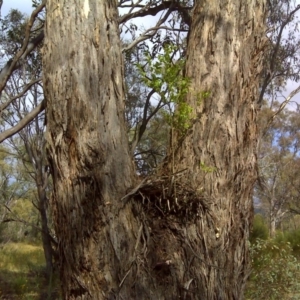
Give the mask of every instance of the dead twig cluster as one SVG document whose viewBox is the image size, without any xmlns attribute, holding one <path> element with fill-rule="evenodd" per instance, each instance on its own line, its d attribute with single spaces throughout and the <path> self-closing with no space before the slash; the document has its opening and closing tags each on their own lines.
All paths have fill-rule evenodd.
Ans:
<svg viewBox="0 0 300 300">
<path fill-rule="evenodd" d="M 179 218 L 185 217 L 185 221 L 187 219 L 191 220 L 204 214 L 210 207 L 209 203 L 200 189 L 196 190 L 190 186 L 190 184 L 179 179 L 184 175 L 185 171 L 178 172 L 169 176 L 150 176 L 141 181 L 141 182 L 126 195 L 121 199 L 124 201 L 132 200 L 136 201 L 140 201 L 145 208 L 152 211 L 153 213 L 158 214 L 162 217 L 172 215 Z"/>
</svg>

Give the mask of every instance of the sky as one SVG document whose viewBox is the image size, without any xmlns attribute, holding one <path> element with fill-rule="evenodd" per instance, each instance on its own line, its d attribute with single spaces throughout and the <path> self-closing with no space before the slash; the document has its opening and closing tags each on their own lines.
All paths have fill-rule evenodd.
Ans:
<svg viewBox="0 0 300 300">
<path fill-rule="evenodd" d="M 28 14 L 29 15 L 33 9 L 32 6 L 32 1 L 30 0 L 3 0 L 3 4 L 1 10 L 1 16 L 6 16 L 10 9 L 17 9 L 24 13 Z"/>
<path fill-rule="evenodd" d="M 18 9 L 22 12 L 27 14 L 30 15 L 33 9 L 32 6 L 32 0 L 3 0 L 3 4 L 1 10 L 1 16 L 5 16 L 9 11 L 10 9 L 14 8 Z M 155 24 L 155 19 L 157 20 L 157 16 L 156 18 L 151 17 L 149 18 L 139 18 L 135 19 L 135 24 L 139 25 L 143 25 L 144 28 L 149 28 Z M 291 91 L 298 87 L 298 84 L 294 82 L 290 81 L 289 80 L 286 87 L 286 91 L 284 92 L 284 96 L 288 96 Z M 293 98 L 294 101 L 300 102 L 300 93 Z M 300 3 L 300 0 L 295 1 L 299 3 Z"/>
</svg>

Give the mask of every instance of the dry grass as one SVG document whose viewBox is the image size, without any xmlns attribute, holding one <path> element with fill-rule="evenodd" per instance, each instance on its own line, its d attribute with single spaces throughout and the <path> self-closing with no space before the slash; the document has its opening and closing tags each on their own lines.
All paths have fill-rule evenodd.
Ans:
<svg viewBox="0 0 300 300">
<path fill-rule="evenodd" d="M 53 293 L 53 286 L 46 279 L 44 271 L 45 260 L 43 250 L 41 246 L 27 243 L 8 243 L 4 245 L 0 245 L 0 299 L 4 300 L 25 299 L 23 300 L 54 299 L 60 299 L 57 295 L 59 293 Z M 57 279 L 55 284 L 57 287 Z"/>
</svg>

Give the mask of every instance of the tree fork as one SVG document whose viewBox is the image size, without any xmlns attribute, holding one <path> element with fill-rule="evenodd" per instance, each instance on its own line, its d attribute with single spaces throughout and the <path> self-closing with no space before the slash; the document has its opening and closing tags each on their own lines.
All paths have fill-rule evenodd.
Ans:
<svg viewBox="0 0 300 300">
<path fill-rule="evenodd" d="M 60 273 L 64 299 L 241 299 L 248 272 L 248 257 L 247 240 L 252 207 L 251 191 L 255 179 L 256 125 L 256 99 L 264 30 L 264 1 L 247 0 L 213 1 L 197 1 L 193 11 L 187 51 L 186 74 L 191 80 L 191 87 L 186 102 L 201 116 L 193 126 L 192 131 L 184 140 L 175 157 L 175 170 L 157 183 L 150 179 L 140 186 L 140 194 L 132 193 L 128 199 L 121 200 L 134 183 L 134 173 L 126 135 L 124 117 L 124 98 L 122 61 L 118 27 L 116 1 L 76 0 L 71 6 L 67 0 L 48 0 L 47 5 L 47 15 L 43 61 L 44 86 L 47 103 L 47 147 L 54 187 L 52 206 L 56 231 L 59 245 Z M 197 94 L 208 90 L 211 94 L 199 105 Z M 201 168 L 204 164 L 216 171 L 205 173 Z"/>
</svg>

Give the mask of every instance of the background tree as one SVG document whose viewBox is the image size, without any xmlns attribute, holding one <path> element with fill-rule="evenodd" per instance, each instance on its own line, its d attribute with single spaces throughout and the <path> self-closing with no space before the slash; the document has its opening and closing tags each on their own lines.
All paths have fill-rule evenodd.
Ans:
<svg viewBox="0 0 300 300">
<path fill-rule="evenodd" d="M 281 220 L 289 218 L 290 216 L 288 207 L 295 197 L 295 190 L 291 183 L 291 173 L 293 169 L 290 165 L 297 165 L 296 162 L 298 154 L 294 146 L 298 143 L 296 131 L 298 127 L 296 114 L 289 105 L 293 99 L 299 92 L 300 88 L 295 84 L 299 79 L 299 59 L 298 54 L 300 42 L 298 35 L 298 13 L 300 6 L 294 1 L 270 1 L 267 21 L 269 42 L 266 52 L 262 77 L 260 95 L 260 102 L 262 109 L 260 116 L 259 129 L 259 162 L 258 167 L 260 175 L 256 191 L 255 200 L 258 205 L 263 208 L 268 218 L 271 236 L 275 236 L 275 224 L 279 224 Z M 294 82 L 294 88 L 291 92 L 287 93 L 286 86 L 290 91 L 291 81 Z"/>
<path fill-rule="evenodd" d="M 21 130 L 16 138 L 10 138 L 8 142 L 9 149 L 13 149 L 15 154 L 15 159 L 19 160 L 27 171 L 27 180 L 35 184 L 37 192 L 34 203 L 41 217 L 41 233 L 46 261 L 46 272 L 49 279 L 52 273 L 53 253 L 51 242 L 55 242 L 49 233 L 48 218 L 48 199 L 46 191 L 48 187 L 48 178 L 46 157 L 44 151 L 45 140 L 44 139 L 44 124 L 45 126 L 44 114 L 42 114 L 28 124 L 26 128 Z M 14 127 L 28 114 L 39 106 L 43 98 L 43 90 L 41 84 L 41 75 L 42 71 L 41 58 L 41 47 L 39 46 L 31 51 L 23 62 L 21 67 L 14 71 L 8 80 L 2 95 L 2 125 L 4 129 L 8 127 Z M 24 30 L 28 21 L 25 15 L 17 10 L 11 10 L 9 14 L 2 20 L 2 25 L 3 29 L 1 43 L 2 51 L 4 55 L 3 59 L 11 59 L 22 45 Z M 33 35 L 39 34 L 43 25 L 43 18 L 34 23 Z M 10 106 L 6 105 L 10 102 Z"/>
<path fill-rule="evenodd" d="M 278 100 L 278 96 L 281 96 L 285 86 L 289 80 L 293 80 L 294 82 L 298 82 L 300 69 L 298 53 L 299 53 L 300 41 L 297 33 L 298 31 L 298 12 L 300 8 L 296 1 L 284 0 L 272 0 L 268 2 L 268 8 L 267 23 L 268 27 L 267 32 L 269 41 L 266 53 L 262 75 L 261 87 L 259 100 L 261 104 L 267 96 L 271 101 L 275 99 Z M 286 105 L 290 101 L 289 97 L 282 103 Z"/>
<path fill-rule="evenodd" d="M 0 196 L 1 202 L 1 207 L 0 209 L 1 213 L 0 217 L 1 231 L 1 239 L 3 239 L 2 232 L 4 227 L 2 223 L 6 220 L 6 218 L 13 206 L 19 198 L 23 196 L 22 190 L 22 186 L 20 178 L 21 178 L 21 174 L 16 172 L 14 165 L 15 163 L 11 157 L 9 150 L 2 145 L 1 144 L 0 152 L 1 166 L 0 170 L 1 174 L 0 173 L 1 198 Z"/>
<path fill-rule="evenodd" d="M 1 154 L 1 184 L 0 209 L 1 213 L 0 226 L 0 239 L 2 243 L 15 242 L 18 240 L 24 240 L 27 236 L 32 240 L 37 237 L 36 231 L 37 233 L 38 214 L 32 202 L 34 198 L 35 187 L 32 181 L 30 180 L 26 169 L 18 158 L 18 154 L 10 147 L 1 144 L 0 156 Z M 19 144 L 19 148 L 22 149 L 22 144 Z"/>
<path fill-rule="evenodd" d="M 290 211 L 291 206 L 299 196 L 296 189 L 298 176 L 294 176 L 298 173 L 299 145 L 299 112 L 286 109 L 280 112 L 272 123 L 268 127 L 260 142 L 259 153 L 259 178 L 256 192 L 256 196 L 268 217 L 271 237 L 275 237 L 276 227 Z M 278 112 L 279 107 L 279 103 L 274 103 L 273 109 L 266 107 L 261 111 L 260 118 L 261 123 L 260 127 L 263 128 L 267 123 L 275 112 Z"/>
</svg>

